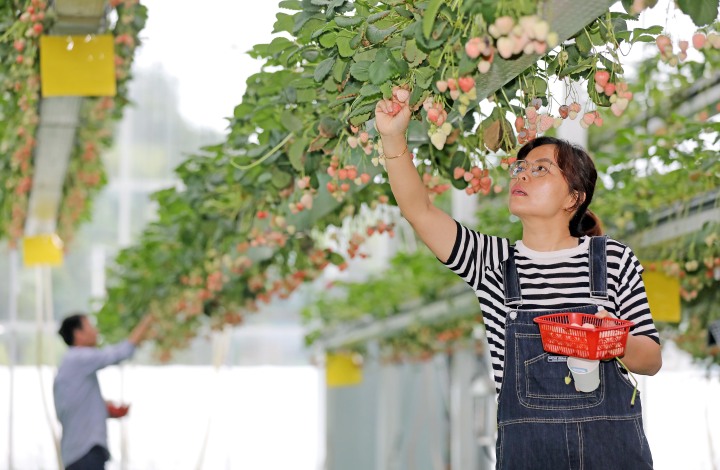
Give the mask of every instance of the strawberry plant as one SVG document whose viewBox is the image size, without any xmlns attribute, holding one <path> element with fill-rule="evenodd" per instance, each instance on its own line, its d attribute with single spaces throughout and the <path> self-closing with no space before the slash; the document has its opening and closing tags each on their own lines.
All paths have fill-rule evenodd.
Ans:
<svg viewBox="0 0 720 470">
<path fill-rule="evenodd" d="M 0 75 L 0 112 L 2 116 L 0 147 L 0 184 L 3 190 L 0 194 L 0 237 L 6 238 L 13 247 L 23 234 L 33 176 L 33 154 L 36 144 L 36 133 L 39 122 L 40 85 L 39 52 L 38 48 L 40 36 L 51 29 L 54 21 L 52 11 L 45 0 L 4 2 L 0 9 L 0 45 L 2 68 Z M 122 116 L 122 109 L 127 103 L 127 84 L 135 48 L 139 45 L 138 34 L 146 22 L 146 9 L 135 0 L 115 0 L 111 2 L 118 14 L 118 20 L 109 30 L 115 37 L 115 59 L 118 94 L 114 97 L 85 97 L 79 120 L 80 126 L 69 163 L 58 219 L 58 232 L 63 240 L 69 243 L 78 225 L 89 217 L 92 199 L 105 184 L 106 178 L 100 159 L 100 152 L 109 147 L 112 140 L 112 124 Z"/>
<path fill-rule="evenodd" d="M 372 232 L 393 234 L 396 214 L 389 207 L 394 201 L 382 172 L 382 157 L 373 126 L 374 104 L 400 86 L 411 102 L 415 113 L 407 137 L 429 191 L 435 198 L 452 186 L 491 200 L 503 194 L 504 168 L 512 159 L 517 146 L 572 119 L 595 132 L 634 113 L 636 94 L 622 62 L 630 47 L 657 40 L 663 27 L 629 27 L 643 2 L 631 2 L 624 12 L 608 12 L 611 1 L 586 18 L 579 13 L 562 22 L 544 14 L 552 2 L 431 0 L 420 2 L 401 1 L 282 0 L 274 31 L 279 34 L 268 44 L 257 44 L 250 54 L 265 61 L 263 69 L 249 78 L 243 101 L 235 108 L 227 141 L 199 152 L 176 170 L 185 189 L 161 191 L 154 196 L 160 206 L 158 220 L 147 228 L 136 245 L 121 252 L 114 267 L 109 294 L 100 316 L 104 332 L 120 337 L 133 317 L 150 309 L 160 318 L 156 342 L 164 358 L 193 338 L 205 315 L 214 328 L 235 324 L 273 298 L 289 296 L 303 283 L 316 279 L 329 264 L 342 269 L 352 257 L 367 255 L 362 244 Z M 569 92 L 555 96 L 550 85 L 557 80 L 567 82 Z M 602 168 L 615 175 L 620 167 L 608 164 Z M 703 30 L 708 39 L 714 31 L 710 25 Z M 630 160 L 629 154 L 617 154 L 623 163 Z M 581 99 L 580 89 L 587 91 L 588 100 Z"/>
</svg>

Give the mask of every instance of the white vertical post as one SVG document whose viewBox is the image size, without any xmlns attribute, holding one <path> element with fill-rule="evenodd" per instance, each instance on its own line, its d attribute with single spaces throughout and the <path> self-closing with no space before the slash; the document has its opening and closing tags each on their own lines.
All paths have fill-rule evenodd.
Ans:
<svg viewBox="0 0 720 470">
<path fill-rule="evenodd" d="M 478 196 L 469 196 L 463 191 L 453 188 L 451 193 L 452 199 L 452 217 L 461 223 L 468 225 L 472 228 L 477 225 L 477 214 Z"/>
<path fill-rule="evenodd" d="M 316 470 L 322 470 L 327 468 L 327 455 L 328 451 L 327 440 L 327 416 L 328 412 L 327 399 L 328 399 L 326 373 L 326 365 L 325 352 L 317 348 L 314 353 L 315 358 L 318 365 L 316 369 L 319 372 L 317 381 L 318 391 L 318 457 Z"/>
<path fill-rule="evenodd" d="M 459 470 L 472 470 L 477 468 L 476 455 L 477 446 L 474 438 L 473 421 L 473 400 L 471 386 L 476 359 L 474 351 L 468 347 L 454 351 L 451 357 L 450 404 L 450 433 L 451 439 L 450 446 L 451 468 Z"/>
<path fill-rule="evenodd" d="M 380 365 L 379 370 L 377 422 L 377 452 L 375 470 L 394 470 L 398 468 L 397 450 L 396 445 L 398 441 L 400 414 L 399 392 L 401 379 L 400 374 L 401 368 L 390 365 Z"/>
<path fill-rule="evenodd" d="M 7 461 L 9 470 L 14 470 L 13 447 L 13 426 L 14 418 L 13 414 L 14 406 L 14 371 L 17 360 L 17 347 L 16 343 L 17 327 L 17 314 L 18 307 L 17 303 L 19 291 L 19 257 L 17 249 L 10 249 L 8 258 L 9 262 L 9 268 L 8 311 L 9 315 L 8 330 L 9 368 L 9 399 L 8 422 L 8 450 Z"/>
<path fill-rule="evenodd" d="M 131 198 L 132 194 L 130 180 L 130 165 L 132 157 L 131 143 L 132 141 L 132 125 L 134 114 L 132 107 L 128 107 L 125 111 L 125 115 L 120 124 L 119 137 L 117 140 L 119 152 L 118 199 L 119 203 L 118 226 L 118 241 L 120 247 L 127 247 L 130 243 Z"/>
</svg>

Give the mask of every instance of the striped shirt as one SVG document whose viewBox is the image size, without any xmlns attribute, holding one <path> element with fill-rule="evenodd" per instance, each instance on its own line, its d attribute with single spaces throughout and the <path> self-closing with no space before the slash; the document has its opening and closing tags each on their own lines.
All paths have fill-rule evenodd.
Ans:
<svg viewBox="0 0 720 470">
<path fill-rule="evenodd" d="M 619 318 L 635 322 L 629 331 L 634 335 L 647 335 L 659 343 L 659 336 L 652 319 L 642 278 L 643 268 L 630 248 L 611 238 L 607 238 L 607 278 L 608 300 L 589 299 L 589 262 L 588 253 L 590 237 L 582 237 L 577 247 L 549 252 L 540 252 L 529 249 L 519 240 L 513 247 L 508 239 L 481 234 L 457 223 L 457 235 L 451 255 L 445 264 L 473 288 L 480 302 L 493 368 L 497 393 L 502 385 L 505 350 L 505 318 L 513 307 L 505 306 L 502 270 L 502 263 L 508 256 L 509 249 L 515 250 L 515 259 L 520 282 L 523 310 L 547 310 L 597 304 Z"/>
</svg>

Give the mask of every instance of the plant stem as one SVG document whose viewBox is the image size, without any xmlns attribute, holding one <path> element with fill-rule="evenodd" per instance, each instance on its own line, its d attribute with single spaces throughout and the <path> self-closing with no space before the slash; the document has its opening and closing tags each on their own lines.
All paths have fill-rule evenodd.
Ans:
<svg viewBox="0 0 720 470">
<path fill-rule="evenodd" d="M 262 163 L 276 152 L 290 140 L 294 135 L 293 133 L 290 133 L 279 143 L 273 148 L 264 155 L 258 159 L 251 163 L 247 165 L 238 165 L 231 159 L 229 163 L 236 168 L 242 170 L 247 170 L 252 168 Z"/>
</svg>

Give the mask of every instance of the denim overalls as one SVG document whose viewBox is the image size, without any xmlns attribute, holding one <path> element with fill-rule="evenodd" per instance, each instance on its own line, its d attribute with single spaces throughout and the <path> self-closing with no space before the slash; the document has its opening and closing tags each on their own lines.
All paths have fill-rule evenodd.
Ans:
<svg viewBox="0 0 720 470">
<path fill-rule="evenodd" d="M 526 470 L 623 470 L 652 469 L 652 456 L 643 430 L 641 404 L 638 396 L 633 407 L 630 403 L 634 387 L 620 371 L 614 360 L 600 362 L 600 386 L 593 392 L 577 392 L 572 381 L 569 385 L 563 380 L 569 373 L 565 357 L 543 351 L 538 325 L 532 321 L 536 316 L 567 311 L 560 303 L 557 309 L 542 311 L 527 311 L 520 308 L 522 302 L 513 246 L 509 258 L 503 263 L 505 303 L 512 308 L 506 320 L 505 335 L 505 366 L 498 407 L 497 469 Z M 592 237 L 589 250 L 590 298 L 607 299 L 606 237 Z M 590 304 L 582 308 L 572 307 L 572 311 L 595 314 L 598 306 Z"/>
</svg>

